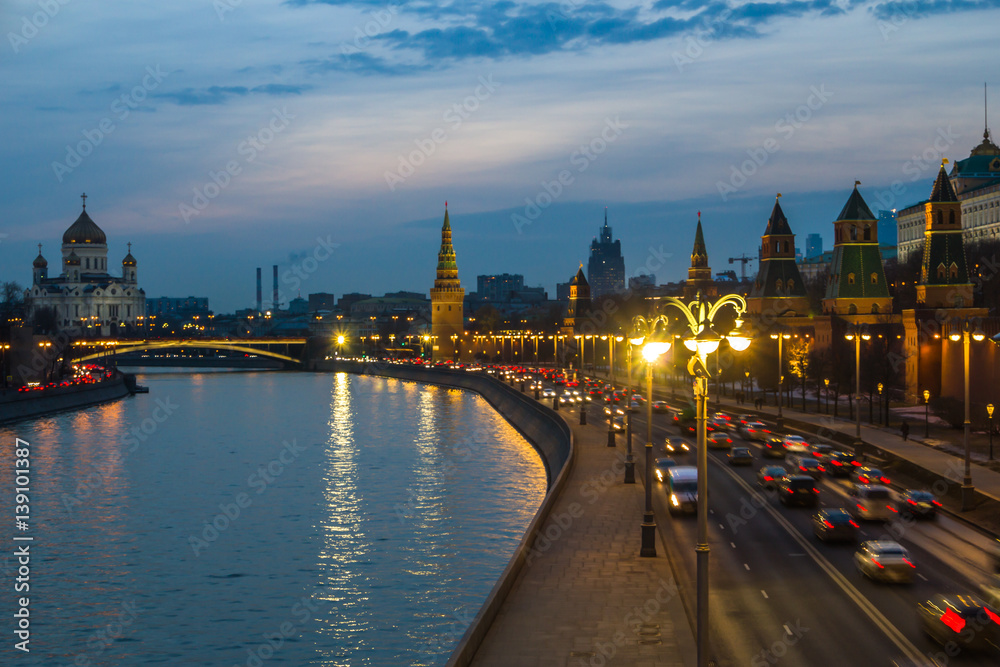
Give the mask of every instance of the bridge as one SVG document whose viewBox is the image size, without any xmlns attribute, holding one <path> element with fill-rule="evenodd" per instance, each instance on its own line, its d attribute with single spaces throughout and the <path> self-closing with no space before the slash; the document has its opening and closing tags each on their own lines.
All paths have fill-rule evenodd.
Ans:
<svg viewBox="0 0 1000 667">
<path fill-rule="evenodd" d="M 205 338 L 183 339 L 160 338 L 141 340 L 83 340 L 74 342 L 73 346 L 82 352 L 81 356 L 74 355 L 73 362 L 101 360 L 111 357 L 136 352 L 171 350 L 204 349 L 218 351 L 231 351 L 276 359 L 291 364 L 303 364 L 300 357 L 291 355 L 291 347 L 296 346 L 299 354 L 306 343 L 307 338 L 249 338 L 245 339 L 221 338 Z M 85 348 L 93 348 L 95 352 L 90 352 Z M 281 351 L 274 351 L 273 347 L 278 347 Z"/>
</svg>

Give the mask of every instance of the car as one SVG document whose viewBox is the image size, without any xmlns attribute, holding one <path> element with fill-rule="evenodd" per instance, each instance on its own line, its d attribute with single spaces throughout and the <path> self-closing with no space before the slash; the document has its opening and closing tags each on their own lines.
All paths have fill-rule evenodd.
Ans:
<svg viewBox="0 0 1000 667">
<path fill-rule="evenodd" d="M 745 447 L 733 447 L 728 454 L 728 463 L 733 466 L 738 465 L 752 465 L 753 461 L 753 457 L 749 448 Z"/>
<path fill-rule="evenodd" d="M 931 519 L 936 518 L 938 508 L 942 505 L 933 494 L 927 491 L 910 489 L 901 493 L 896 503 L 896 508 L 900 514 L 917 518 L 927 518 Z"/>
<path fill-rule="evenodd" d="M 854 486 L 849 497 L 849 510 L 854 517 L 865 520 L 878 521 L 884 521 L 891 520 L 897 512 L 892 503 L 890 490 L 886 486 L 858 484 Z"/>
<path fill-rule="evenodd" d="M 676 459 L 666 458 L 658 458 L 655 460 L 654 467 L 655 476 L 660 483 L 665 483 L 669 469 L 678 466 Z"/>
<path fill-rule="evenodd" d="M 774 436 L 770 436 L 763 439 L 762 448 L 762 456 L 770 458 L 785 458 L 786 452 L 783 438 Z"/>
<path fill-rule="evenodd" d="M 787 475 L 787 471 L 784 467 L 771 465 L 760 468 L 757 474 L 757 483 L 766 490 L 773 490 L 777 488 L 778 482 L 781 478 Z"/>
<path fill-rule="evenodd" d="M 771 431 L 762 422 L 756 421 L 758 422 L 751 422 L 743 426 L 741 432 L 746 439 L 751 440 L 757 440 L 761 441 L 771 434 Z"/>
<path fill-rule="evenodd" d="M 685 513 L 693 513 L 697 512 L 698 492 L 698 475 L 697 468 L 693 466 L 676 466 L 668 470 L 667 481 L 667 492 L 670 503 L 669 508 L 670 514 Z"/>
<path fill-rule="evenodd" d="M 711 449 L 727 449 L 731 447 L 733 440 L 725 431 L 715 431 L 708 435 L 707 440 L 707 446 Z"/>
<path fill-rule="evenodd" d="M 665 451 L 669 454 L 675 455 L 686 454 L 690 452 L 692 448 L 691 443 L 683 437 L 675 436 L 669 436 L 665 438 L 664 447 Z"/>
<path fill-rule="evenodd" d="M 635 401 L 630 401 L 628 404 L 627 411 L 633 413 L 639 412 L 642 407 L 642 404 Z"/>
<path fill-rule="evenodd" d="M 852 454 L 845 452 L 836 452 L 829 455 L 826 462 L 825 467 L 827 474 L 833 477 L 847 477 L 853 474 L 856 467 L 860 467 L 861 465 Z"/>
<path fill-rule="evenodd" d="M 924 633 L 943 646 L 964 647 L 974 652 L 979 651 L 994 652 L 1000 644 L 1000 616 L 996 610 L 974 596 L 962 594 L 936 594 L 918 604 L 917 609 L 918 620 Z M 948 655 L 956 655 L 950 651 Z"/>
<path fill-rule="evenodd" d="M 778 480 L 777 490 L 780 501 L 786 505 L 796 505 L 817 506 L 819 501 L 819 491 L 813 478 L 806 475 L 792 475 L 785 476 Z"/>
<path fill-rule="evenodd" d="M 888 485 L 890 482 L 889 478 L 879 469 L 865 466 L 857 468 L 853 475 L 853 481 L 858 484 L 879 484 Z"/>
<path fill-rule="evenodd" d="M 814 458 L 821 459 L 825 459 L 827 458 L 836 451 L 831 445 L 821 444 L 810 445 L 810 453 Z"/>
<path fill-rule="evenodd" d="M 821 463 L 816 459 L 806 455 L 792 454 L 787 457 L 787 462 L 791 465 L 795 474 L 809 475 L 814 479 L 819 479 L 822 475 L 824 469 Z"/>
<path fill-rule="evenodd" d="M 652 412 L 661 414 L 669 411 L 669 405 L 664 401 L 654 401 L 652 405 Z"/>
<path fill-rule="evenodd" d="M 620 416 L 616 416 L 612 418 L 612 429 L 615 431 L 621 431 L 626 430 L 626 425 L 624 417 Z"/>
<path fill-rule="evenodd" d="M 732 430 L 734 429 L 739 425 L 731 414 L 723 412 L 717 412 L 709 419 L 713 422 L 720 428 L 727 430 Z"/>
<path fill-rule="evenodd" d="M 810 445 L 801 436 L 793 435 L 784 435 L 784 441 L 787 454 L 788 453 L 809 453 Z"/>
<path fill-rule="evenodd" d="M 813 530 L 817 538 L 825 542 L 832 541 L 840 541 L 855 542 L 857 533 L 859 527 L 850 514 L 843 508 L 830 508 L 822 510 L 813 516 Z"/>
<path fill-rule="evenodd" d="M 615 406 L 608 405 L 604 407 L 604 414 L 607 416 L 620 416 L 625 414 L 624 410 Z"/>
<path fill-rule="evenodd" d="M 863 542 L 854 556 L 854 561 L 857 568 L 862 574 L 874 580 L 890 582 L 907 583 L 911 581 L 916 568 L 910 557 L 909 552 L 897 542 L 890 540 L 873 540 Z"/>
<path fill-rule="evenodd" d="M 556 396 L 556 392 L 552 389 L 551 388 L 547 388 L 542 391 L 542 396 L 546 398 L 551 398 Z"/>
</svg>

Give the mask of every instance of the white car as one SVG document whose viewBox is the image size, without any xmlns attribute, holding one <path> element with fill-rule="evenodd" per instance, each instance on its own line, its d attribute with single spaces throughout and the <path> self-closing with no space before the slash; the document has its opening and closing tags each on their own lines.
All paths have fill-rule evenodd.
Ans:
<svg viewBox="0 0 1000 667">
<path fill-rule="evenodd" d="M 860 572 L 871 579 L 883 581 L 907 583 L 911 581 L 916 567 L 910 558 L 908 551 L 897 542 L 889 540 L 875 540 L 863 542 L 854 557 L 855 563 Z"/>
<path fill-rule="evenodd" d="M 786 452 L 790 454 L 795 453 L 810 453 L 810 445 L 801 436 L 793 435 L 784 435 L 784 443 Z"/>
</svg>

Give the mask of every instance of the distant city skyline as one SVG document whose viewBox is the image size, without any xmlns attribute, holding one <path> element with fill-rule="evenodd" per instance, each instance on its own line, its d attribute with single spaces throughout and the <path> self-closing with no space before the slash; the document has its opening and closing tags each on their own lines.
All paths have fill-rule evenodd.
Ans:
<svg viewBox="0 0 1000 667">
<path fill-rule="evenodd" d="M 875 212 L 912 205 L 925 196 L 941 158 L 963 159 L 983 134 L 983 81 L 989 78 L 996 8 L 931 0 L 916 12 L 903 0 L 669 5 L 616 8 L 603 2 L 535 3 L 432 5 L 353 0 L 102 5 L 58 2 L 48 14 L 35 0 L 18 0 L 0 5 L 0 22 L 9 52 L 0 62 L 8 93 L 0 168 L 8 187 L 0 207 L 0 278 L 28 285 L 37 242 L 49 253 L 76 216 L 79 193 L 92 195 L 88 208 L 112 241 L 111 256 L 124 255 L 130 241 L 149 296 L 206 296 L 222 312 L 255 305 L 255 267 L 279 264 L 284 301 L 313 292 L 429 290 L 434 278 L 434 230 L 449 199 L 463 287 L 472 291 L 477 274 L 518 273 L 551 293 L 587 259 L 591 228 L 607 205 L 622 245 L 627 279 L 643 266 L 662 282 L 683 279 L 697 211 L 701 210 L 713 269 L 757 247 L 776 191 L 797 235 L 830 234 L 830 225 L 855 179 Z"/>
</svg>

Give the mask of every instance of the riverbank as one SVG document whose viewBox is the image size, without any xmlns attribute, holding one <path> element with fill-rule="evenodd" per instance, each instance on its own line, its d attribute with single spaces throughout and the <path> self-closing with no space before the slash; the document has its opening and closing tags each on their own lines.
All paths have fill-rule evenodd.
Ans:
<svg viewBox="0 0 1000 667">
<path fill-rule="evenodd" d="M 0 390 L 0 424 L 4 424 L 64 411 L 78 409 L 120 399 L 130 395 L 131 391 L 125 375 L 120 375 L 98 383 L 65 387 L 54 387 L 40 391 L 32 391 L 22 392 L 12 388 Z"/>
</svg>

